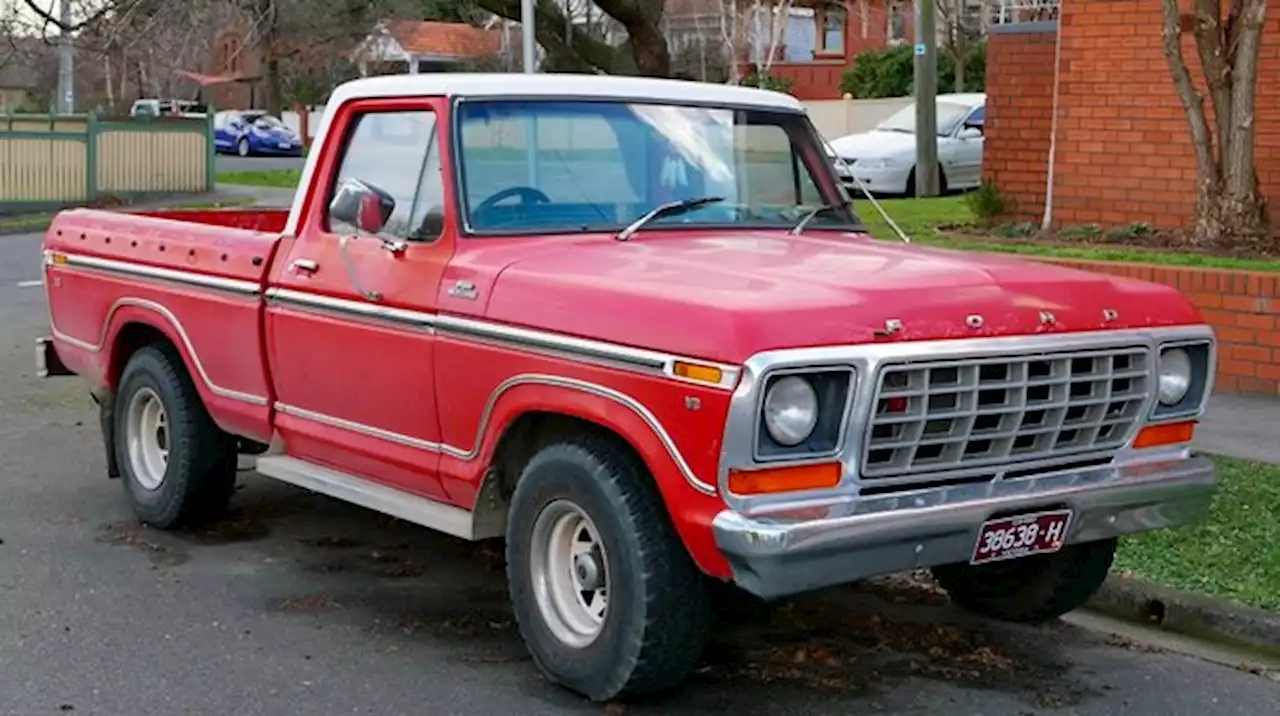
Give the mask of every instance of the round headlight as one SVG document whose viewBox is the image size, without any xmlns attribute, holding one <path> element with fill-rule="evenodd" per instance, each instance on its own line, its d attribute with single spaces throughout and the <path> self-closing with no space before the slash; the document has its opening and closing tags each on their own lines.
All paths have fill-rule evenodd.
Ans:
<svg viewBox="0 0 1280 716">
<path fill-rule="evenodd" d="M 1190 389 L 1192 381 L 1192 367 L 1190 358 L 1186 351 L 1180 348 L 1173 348 L 1162 352 L 1160 360 L 1158 391 L 1158 400 L 1166 406 L 1175 406 L 1184 399 Z"/>
<path fill-rule="evenodd" d="M 800 444 L 810 436 L 816 426 L 818 418 L 818 402 L 816 393 L 807 381 L 797 376 L 789 376 L 780 379 L 771 387 L 766 395 L 764 405 L 764 420 L 766 428 L 773 440 L 784 446 L 790 447 Z"/>
</svg>

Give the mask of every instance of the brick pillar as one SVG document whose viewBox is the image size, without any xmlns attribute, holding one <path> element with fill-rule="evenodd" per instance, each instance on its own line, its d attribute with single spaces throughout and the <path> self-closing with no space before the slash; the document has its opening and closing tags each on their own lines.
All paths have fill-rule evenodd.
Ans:
<svg viewBox="0 0 1280 716">
<path fill-rule="evenodd" d="M 986 81 L 987 103 L 983 168 L 984 179 L 992 182 L 1013 204 L 1011 218 L 1038 222 L 1042 216 L 1046 189 L 1050 136 L 1057 22 L 1046 22 L 994 26 L 989 39 Z"/>
</svg>

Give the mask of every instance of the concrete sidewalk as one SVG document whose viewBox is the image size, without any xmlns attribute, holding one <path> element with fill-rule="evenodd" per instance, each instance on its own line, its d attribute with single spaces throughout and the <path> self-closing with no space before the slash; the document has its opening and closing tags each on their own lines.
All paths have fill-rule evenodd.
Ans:
<svg viewBox="0 0 1280 716">
<path fill-rule="evenodd" d="M 1196 434 L 1194 446 L 1207 452 L 1280 465 L 1280 399 L 1256 396 L 1214 395 Z"/>
</svg>

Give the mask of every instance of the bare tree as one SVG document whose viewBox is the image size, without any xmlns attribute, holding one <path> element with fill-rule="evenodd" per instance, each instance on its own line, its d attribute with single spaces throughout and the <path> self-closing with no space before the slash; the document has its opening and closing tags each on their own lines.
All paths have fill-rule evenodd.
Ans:
<svg viewBox="0 0 1280 716">
<path fill-rule="evenodd" d="M 664 0 L 594 0 L 595 7 L 615 21 L 626 33 L 626 41 L 635 71 L 642 75 L 664 77 L 671 75 L 671 58 L 662 28 Z M 582 28 L 576 27 L 566 40 L 566 18 L 563 8 L 550 0 L 538 0 L 535 5 L 535 29 L 537 42 L 550 54 L 575 57 L 579 62 L 579 69 L 613 73 L 625 68 L 617 47 L 592 36 Z M 496 15 L 512 20 L 520 20 L 520 0 L 475 0 L 480 7 Z"/>
<path fill-rule="evenodd" d="M 1183 15 L 1178 0 L 1163 0 L 1163 50 L 1170 66 L 1177 94 L 1185 110 L 1196 158 L 1198 180 L 1193 239 L 1203 245 L 1229 243 L 1256 244 L 1264 239 L 1267 228 L 1266 200 L 1261 195 L 1255 161 L 1255 116 L 1260 48 L 1266 19 L 1267 0 L 1194 0 L 1191 14 Z M 1211 131 L 1203 94 L 1195 84 L 1183 52 L 1183 32 L 1189 24 L 1213 111 L 1217 131 Z"/>
<path fill-rule="evenodd" d="M 954 66 L 954 92 L 966 92 L 966 65 L 970 55 L 974 48 L 986 34 L 987 14 L 988 5 L 994 0 L 983 0 L 977 3 L 970 0 L 936 0 L 941 51 L 951 58 Z"/>
</svg>

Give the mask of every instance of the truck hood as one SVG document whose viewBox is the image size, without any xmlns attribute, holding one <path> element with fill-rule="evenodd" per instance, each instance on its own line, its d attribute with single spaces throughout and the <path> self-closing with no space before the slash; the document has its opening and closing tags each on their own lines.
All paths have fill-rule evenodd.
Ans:
<svg viewBox="0 0 1280 716">
<path fill-rule="evenodd" d="M 624 244 L 608 237 L 568 238 L 544 251 L 511 261 L 496 280 L 485 314 L 495 321 L 729 363 L 739 363 L 761 350 L 795 347 L 1095 330 L 1197 323 L 1201 318 L 1188 300 L 1169 287 L 1010 257 L 954 251 L 878 241 L 859 234 L 814 233 L 802 236 L 781 236 L 776 232 L 723 234 L 640 234 Z M 888 338 L 875 335 L 890 320 L 901 321 L 902 329 Z M 1046 326 L 1040 314 L 1051 311 L 1055 322 Z M 982 316 L 982 327 L 970 327 L 968 318 Z"/>
</svg>

